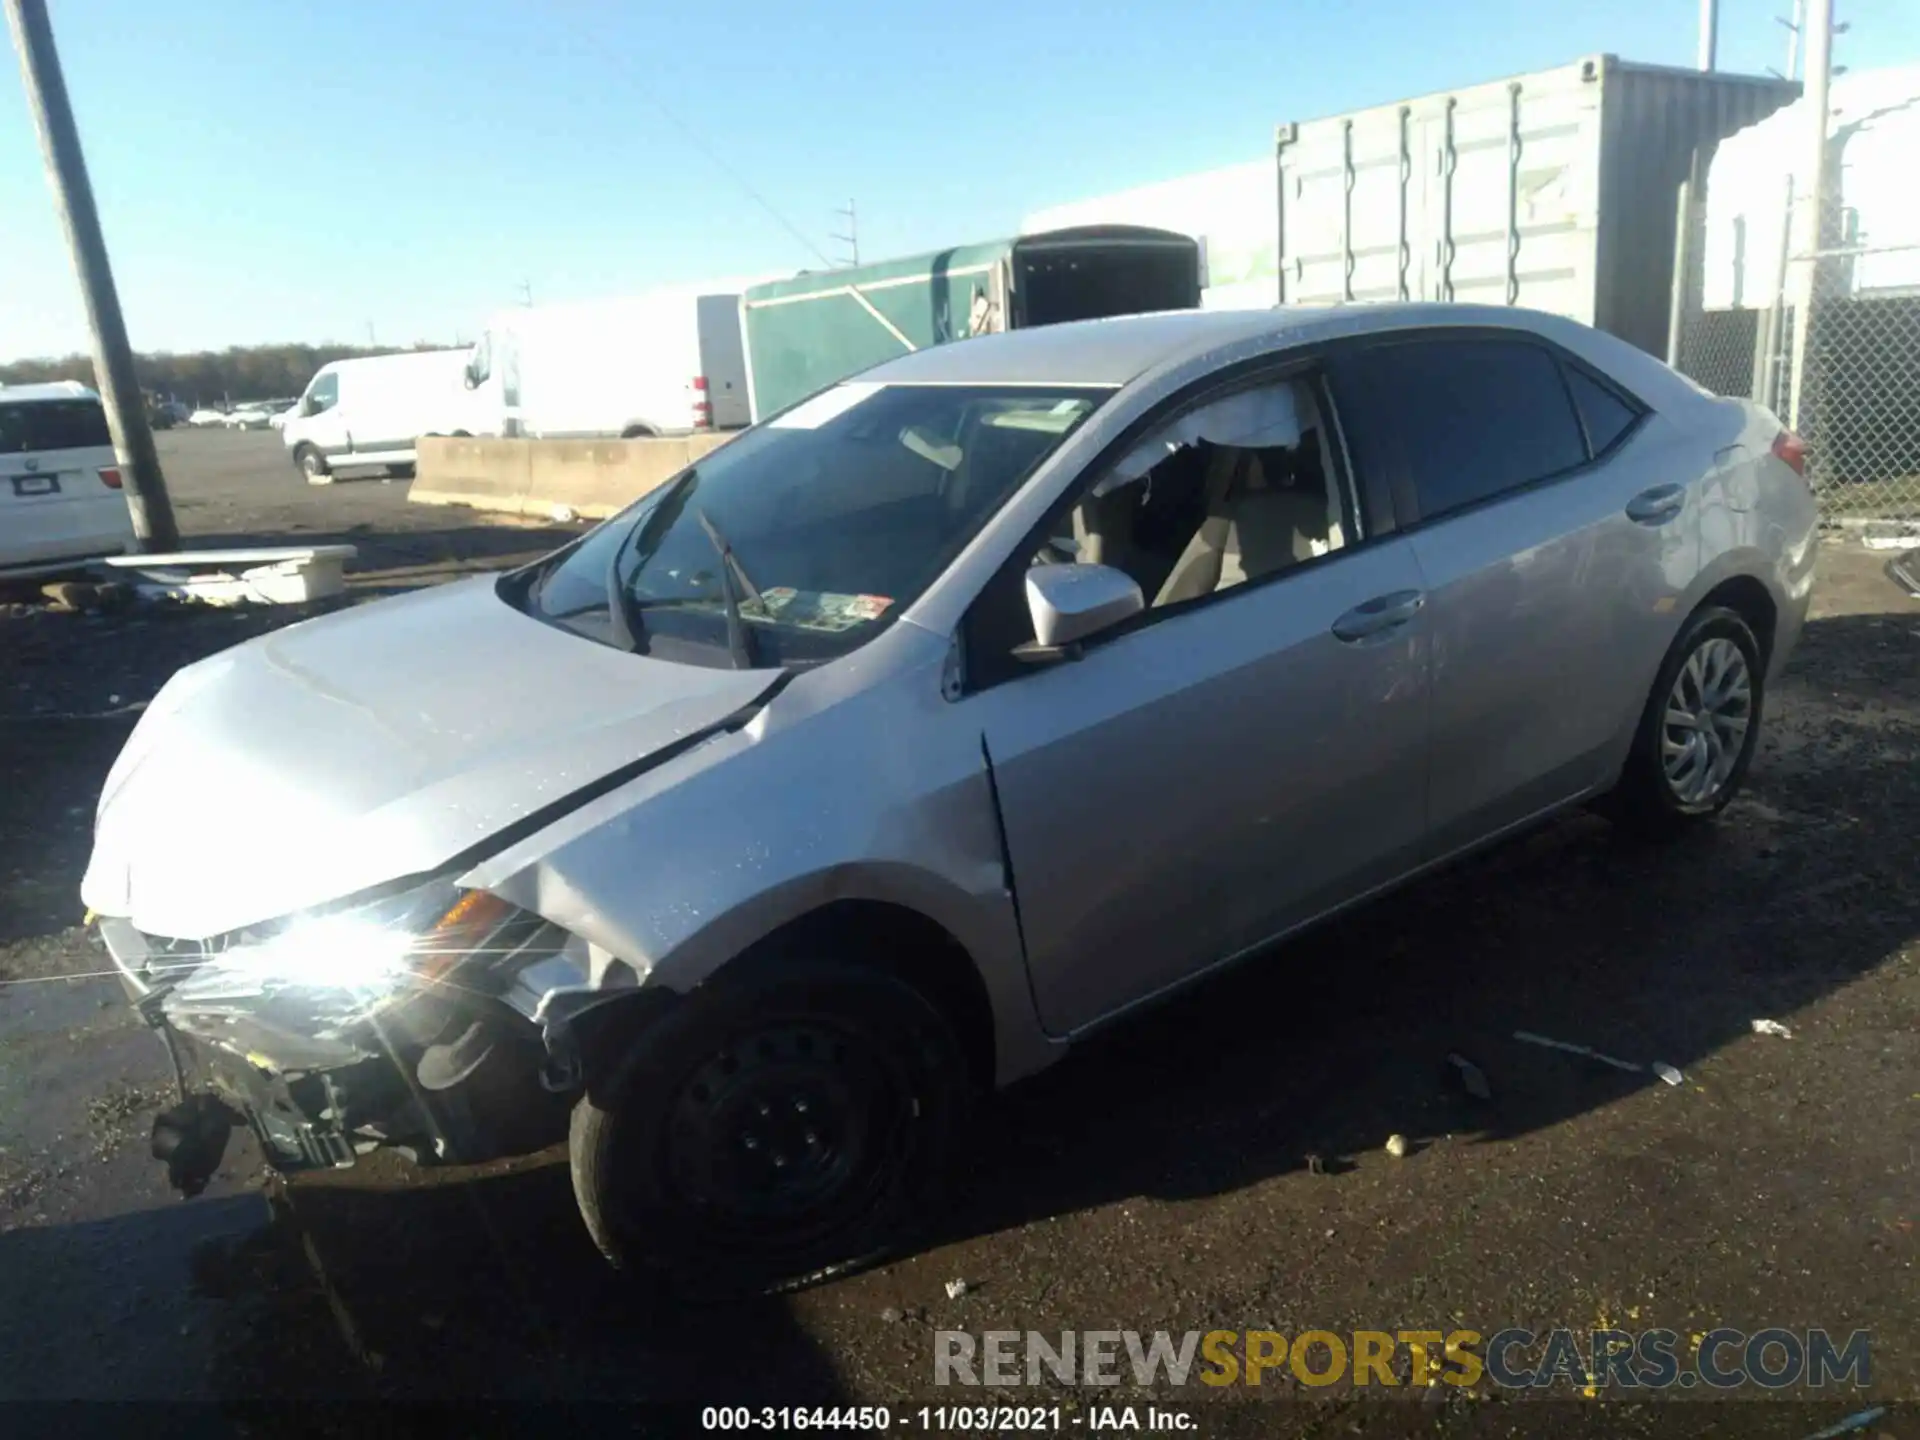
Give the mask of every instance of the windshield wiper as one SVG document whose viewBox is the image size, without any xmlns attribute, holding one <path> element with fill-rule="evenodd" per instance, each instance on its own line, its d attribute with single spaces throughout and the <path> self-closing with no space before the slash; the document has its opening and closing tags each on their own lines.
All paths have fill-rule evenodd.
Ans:
<svg viewBox="0 0 1920 1440">
<path fill-rule="evenodd" d="M 757 658 L 754 634 L 742 617 L 740 603 L 742 592 L 764 612 L 764 599 L 737 559 L 728 540 L 703 509 L 696 508 L 696 519 L 721 559 L 721 582 L 725 603 L 729 647 L 736 669 L 753 668 Z"/>
<path fill-rule="evenodd" d="M 622 569 L 622 562 L 631 544 L 638 559 L 636 567 L 645 563 L 653 548 L 647 543 L 662 527 L 662 516 L 671 508 L 677 517 L 677 504 L 686 494 L 698 471 L 691 466 L 675 479 L 616 548 L 606 573 L 607 607 L 612 627 L 623 646 L 631 652 L 639 652 L 644 634 L 644 623 L 640 617 L 643 608 L 628 588 Z"/>
</svg>

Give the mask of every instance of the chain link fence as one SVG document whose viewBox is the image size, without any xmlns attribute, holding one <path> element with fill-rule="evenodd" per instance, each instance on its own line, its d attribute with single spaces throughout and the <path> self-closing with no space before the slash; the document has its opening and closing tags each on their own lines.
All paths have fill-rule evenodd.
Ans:
<svg viewBox="0 0 1920 1440">
<path fill-rule="evenodd" d="M 1881 247 L 1848 247 L 1788 258 L 1788 291 L 1767 307 L 1691 308 L 1683 319 L 1679 369 L 1717 394 L 1754 399 L 1771 409 L 1809 443 L 1809 475 L 1829 519 L 1873 519 L 1920 523 L 1920 244 Z M 1913 284 L 1879 288 L 1861 282 L 1877 269 L 1915 272 Z M 1802 307 L 1809 313 L 1804 345 L 1796 333 Z M 1811 285 L 1791 275 L 1798 266 L 1812 269 Z"/>
<path fill-rule="evenodd" d="M 1777 173 L 1757 179 L 1751 164 L 1739 176 L 1740 188 L 1703 197 L 1684 299 L 1678 308 L 1677 368 L 1718 394 L 1754 399 L 1768 407 L 1808 442 L 1810 478 L 1829 523 L 1893 522 L 1901 528 L 1920 530 L 1920 207 L 1911 196 L 1914 186 L 1887 173 L 1895 134 L 1871 128 L 1920 105 L 1920 97 L 1902 94 L 1850 120 L 1844 108 L 1830 116 L 1828 173 L 1817 226 L 1821 249 L 1794 254 L 1788 243 L 1813 196 L 1795 192 L 1795 178 L 1783 155 Z M 1867 150 L 1858 137 L 1870 134 L 1879 149 Z"/>
</svg>

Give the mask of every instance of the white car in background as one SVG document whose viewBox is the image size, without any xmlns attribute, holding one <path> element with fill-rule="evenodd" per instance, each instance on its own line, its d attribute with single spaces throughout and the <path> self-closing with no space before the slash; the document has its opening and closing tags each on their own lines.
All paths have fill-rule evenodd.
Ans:
<svg viewBox="0 0 1920 1440">
<path fill-rule="evenodd" d="M 203 408 L 192 411 L 186 422 L 189 426 L 198 427 L 224 426 L 227 422 L 227 414 L 217 409 Z"/>
<path fill-rule="evenodd" d="M 297 402 L 291 399 L 250 402 L 228 413 L 223 419 L 227 428 L 246 430 L 262 430 L 279 427 L 284 421 L 280 418 Z"/>
<path fill-rule="evenodd" d="M 0 576 L 19 577 L 62 570 L 103 556 L 126 553 L 133 537 L 130 515 L 99 396 L 75 381 L 0 387 Z"/>
</svg>

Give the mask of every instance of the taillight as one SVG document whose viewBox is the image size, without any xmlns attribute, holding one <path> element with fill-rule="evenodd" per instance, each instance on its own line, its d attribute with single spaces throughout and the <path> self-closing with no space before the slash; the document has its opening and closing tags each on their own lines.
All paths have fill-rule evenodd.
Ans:
<svg viewBox="0 0 1920 1440">
<path fill-rule="evenodd" d="M 696 429 L 711 429 L 713 420 L 711 403 L 708 393 L 708 380 L 703 374 L 692 377 L 691 385 L 695 397 L 692 405 L 694 425 Z"/>
<path fill-rule="evenodd" d="M 101 481 L 106 487 L 119 491 L 122 487 L 122 476 L 117 467 L 103 467 L 97 472 Z"/>
<path fill-rule="evenodd" d="M 1805 441 L 1795 433 L 1782 429 L 1776 437 L 1772 446 L 1772 454 L 1785 463 L 1804 479 L 1806 475 L 1807 449 Z"/>
</svg>

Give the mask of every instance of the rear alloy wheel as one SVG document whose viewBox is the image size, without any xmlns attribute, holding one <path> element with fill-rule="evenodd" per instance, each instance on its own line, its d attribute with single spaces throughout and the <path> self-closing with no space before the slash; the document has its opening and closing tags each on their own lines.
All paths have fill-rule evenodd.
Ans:
<svg viewBox="0 0 1920 1440">
<path fill-rule="evenodd" d="M 1642 831 L 1662 835 L 1720 813 L 1736 794 L 1750 764 L 1758 738 L 1765 668 L 1752 630 L 1737 612 L 1715 606 L 1693 617 L 1671 649 L 1654 685 L 1631 753 L 1614 798 L 1617 816 Z"/>
<path fill-rule="evenodd" d="M 333 475 L 324 457 L 318 449 L 310 445 L 301 445 L 295 450 L 294 462 L 308 485 L 328 485 L 333 483 Z"/>
<path fill-rule="evenodd" d="M 618 1267 L 654 1273 L 682 1293 L 734 1295 L 790 1285 L 850 1267 L 896 1247 L 935 1208 L 972 1101 L 972 1079 L 951 1028 L 925 996 L 897 979 L 858 968 L 797 962 L 758 982 L 717 981 L 696 991 L 634 1039 L 631 1048 L 575 1108 L 569 1149 L 576 1196 L 595 1244 Z"/>
</svg>

